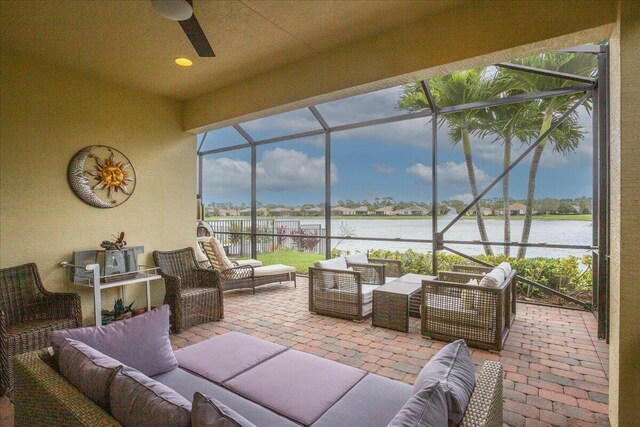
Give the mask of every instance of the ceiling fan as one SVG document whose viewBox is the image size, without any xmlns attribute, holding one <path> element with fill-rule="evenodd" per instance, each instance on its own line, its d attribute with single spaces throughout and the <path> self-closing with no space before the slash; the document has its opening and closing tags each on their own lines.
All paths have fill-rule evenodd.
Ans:
<svg viewBox="0 0 640 427">
<path fill-rule="evenodd" d="M 216 57 L 193 11 L 193 4 L 192 0 L 151 0 L 153 6 L 157 13 L 166 18 L 171 20 L 178 21 L 180 25 L 192 44 L 194 48 L 200 57 Z"/>
</svg>

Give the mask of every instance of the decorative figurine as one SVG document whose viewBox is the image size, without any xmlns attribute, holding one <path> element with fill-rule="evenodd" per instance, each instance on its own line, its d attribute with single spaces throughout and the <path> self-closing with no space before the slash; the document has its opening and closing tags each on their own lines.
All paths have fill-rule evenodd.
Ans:
<svg viewBox="0 0 640 427">
<path fill-rule="evenodd" d="M 100 245 L 100 247 L 106 250 L 116 250 L 120 251 L 128 244 L 124 240 L 125 232 L 120 232 L 118 236 L 111 236 L 115 239 L 114 241 L 104 240 Z"/>
</svg>

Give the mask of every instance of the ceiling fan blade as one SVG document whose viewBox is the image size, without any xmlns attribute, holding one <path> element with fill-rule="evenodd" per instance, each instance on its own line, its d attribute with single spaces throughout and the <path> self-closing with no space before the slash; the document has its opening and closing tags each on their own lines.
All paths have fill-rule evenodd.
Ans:
<svg viewBox="0 0 640 427">
<path fill-rule="evenodd" d="M 199 23 L 193 14 L 189 19 L 181 21 L 179 23 L 192 44 L 194 48 L 200 57 L 216 57 Z"/>
</svg>

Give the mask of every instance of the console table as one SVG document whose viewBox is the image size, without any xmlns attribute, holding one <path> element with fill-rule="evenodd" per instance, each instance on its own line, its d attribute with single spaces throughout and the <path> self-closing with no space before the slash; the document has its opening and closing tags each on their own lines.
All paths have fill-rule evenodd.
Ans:
<svg viewBox="0 0 640 427">
<path fill-rule="evenodd" d="M 422 275 L 410 273 L 392 281 L 373 290 L 373 308 L 372 325 L 375 326 L 404 332 L 408 332 L 409 326 L 409 316 L 415 317 L 419 317 L 420 313 L 422 280 L 434 280 L 435 276 Z"/>
<path fill-rule="evenodd" d="M 137 272 L 130 272 L 121 274 L 106 276 L 100 276 L 100 268 L 99 264 L 89 264 L 85 266 L 74 265 L 68 262 L 62 262 L 60 265 L 67 268 L 83 269 L 86 273 L 86 280 L 80 281 L 71 281 L 74 285 L 93 289 L 95 325 L 102 325 L 102 309 L 101 292 L 102 290 L 116 287 L 120 287 L 123 302 L 126 306 L 125 286 L 141 283 L 146 283 L 146 288 L 147 310 L 151 310 L 150 282 L 156 280 L 160 280 L 161 276 L 157 274 L 159 267 L 150 267 L 140 266 Z M 102 282 L 105 277 L 110 280 L 107 282 Z"/>
</svg>

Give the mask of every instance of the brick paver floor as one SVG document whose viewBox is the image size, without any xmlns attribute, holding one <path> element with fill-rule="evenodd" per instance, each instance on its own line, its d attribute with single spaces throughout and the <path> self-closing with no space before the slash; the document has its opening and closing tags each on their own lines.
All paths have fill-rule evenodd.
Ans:
<svg viewBox="0 0 640 427">
<path fill-rule="evenodd" d="M 607 371 L 608 359 L 608 346 L 596 337 L 597 325 L 593 314 L 579 311 L 518 304 L 517 317 L 504 349 L 500 355 L 477 349 L 471 351 L 478 370 L 484 360 L 498 360 L 504 365 L 504 423 L 511 426 L 575 426 L 608 425 L 607 409 L 608 387 Z M 371 326 L 371 319 L 361 323 L 312 314 L 308 310 L 308 291 L 306 278 L 299 278 L 297 290 L 289 284 L 277 284 L 259 288 L 254 296 L 250 291 L 227 292 L 224 296 L 225 320 L 193 327 L 170 338 L 174 347 L 180 348 L 232 330 L 241 332 L 411 384 L 423 366 L 445 343 L 424 338 L 420 334 L 419 319 L 411 319 L 409 334 Z"/>
<path fill-rule="evenodd" d="M 578 311 L 518 304 L 517 317 L 504 349 L 499 355 L 482 350 L 472 349 L 472 354 L 478 370 L 485 360 L 498 360 L 504 365 L 504 423 L 510 426 L 577 426 L 608 425 L 607 409 L 608 393 L 608 346 L 596 338 L 596 322 L 592 314 Z M 255 296 L 249 291 L 228 292 L 224 296 L 225 320 L 196 326 L 170 338 L 175 349 L 233 330 L 245 333 L 411 384 L 423 366 L 445 343 L 421 337 L 419 330 L 419 319 L 410 319 L 410 333 L 404 333 L 372 327 L 370 320 L 360 323 L 312 314 L 308 310 L 308 291 L 306 278 L 299 278 L 297 290 L 289 284 L 277 284 L 259 288 Z M 6 399 L 0 399 L 0 425 L 12 425 L 13 409 Z"/>
</svg>

